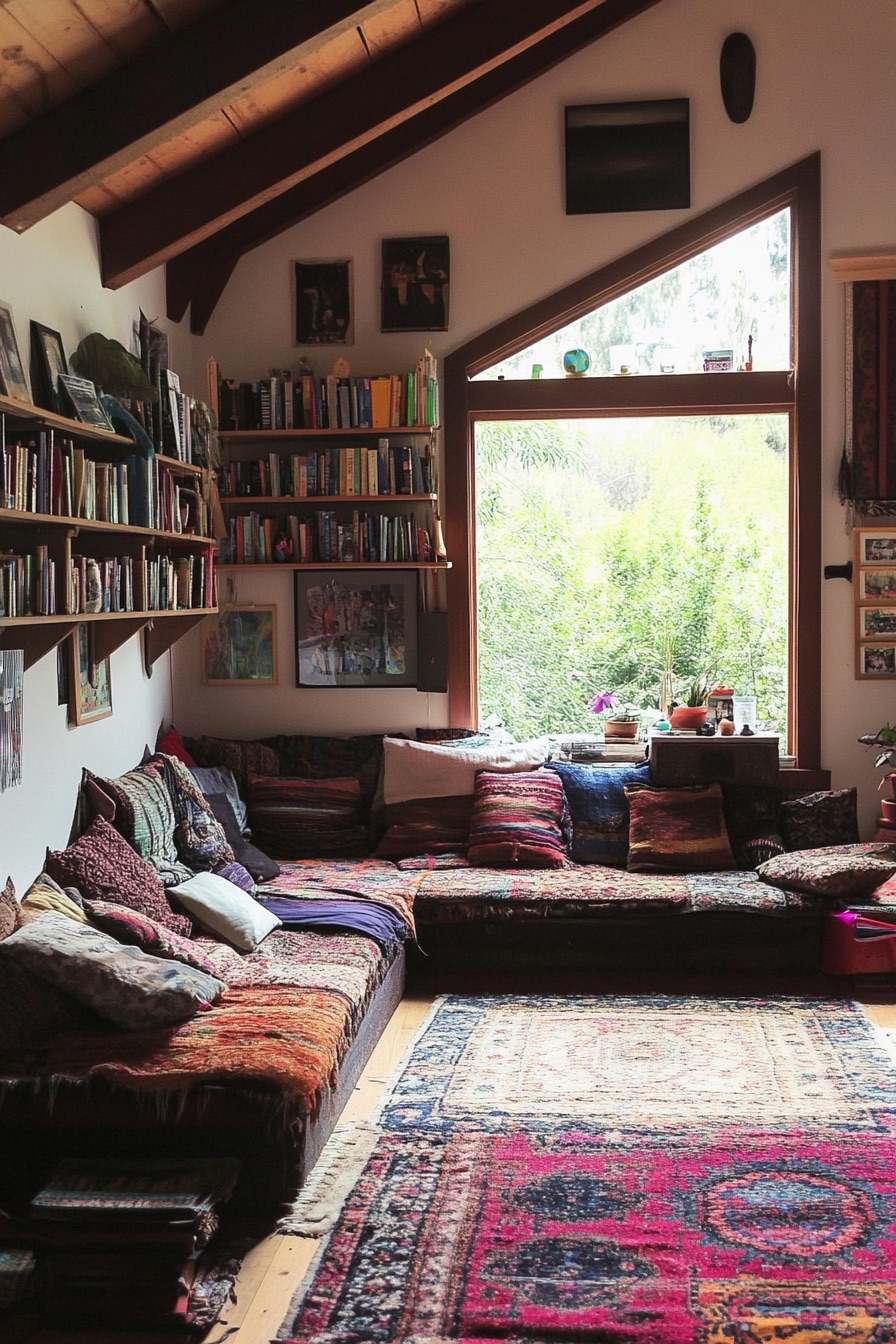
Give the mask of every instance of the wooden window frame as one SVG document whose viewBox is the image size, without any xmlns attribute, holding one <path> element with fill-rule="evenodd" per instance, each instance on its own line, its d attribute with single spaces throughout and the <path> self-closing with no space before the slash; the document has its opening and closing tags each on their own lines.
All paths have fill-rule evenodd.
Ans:
<svg viewBox="0 0 896 1344">
<path fill-rule="evenodd" d="M 788 747 L 802 769 L 820 770 L 821 671 L 821 540 L 820 155 L 816 153 L 492 327 L 450 354 L 445 361 L 445 538 L 452 565 L 448 575 L 449 643 L 449 713 L 451 725 L 476 727 L 478 711 L 475 524 L 475 428 L 477 421 L 741 413 L 786 413 L 790 421 Z M 791 295 L 792 367 L 790 371 L 655 375 L 650 377 L 471 381 L 478 374 L 590 312 L 785 208 L 791 211 Z"/>
</svg>

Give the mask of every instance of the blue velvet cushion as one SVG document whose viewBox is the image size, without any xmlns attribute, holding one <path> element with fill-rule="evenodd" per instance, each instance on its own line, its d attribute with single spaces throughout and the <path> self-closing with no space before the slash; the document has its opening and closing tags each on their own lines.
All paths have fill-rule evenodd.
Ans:
<svg viewBox="0 0 896 1344">
<path fill-rule="evenodd" d="M 570 855 L 574 862 L 581 864 L 599 864 L 623 868 L 627 865 L 629 842 L 629 807 L 624 791 L 626 784 L 649 782 L 648 762 L 634 766 L 594 765 L 560 762 L 551 762 L 545 767 L 558 773 L 563 784 L 572 820 L 572 840 Z"/>
</svg>

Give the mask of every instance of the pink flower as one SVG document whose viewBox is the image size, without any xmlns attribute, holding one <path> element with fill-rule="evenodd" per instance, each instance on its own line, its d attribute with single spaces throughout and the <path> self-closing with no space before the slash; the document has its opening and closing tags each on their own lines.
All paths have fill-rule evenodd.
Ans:
<svg viewBox="0 0 896 1344">
<path fill-rule="evenodd" d="M 614 698 L 612 693 L 608 692 L 603 692 L 595 695 L 589 702 L 589 709 L 596 714 L 600 714 L 613 707 L 614 703 Z"/>
</svg>

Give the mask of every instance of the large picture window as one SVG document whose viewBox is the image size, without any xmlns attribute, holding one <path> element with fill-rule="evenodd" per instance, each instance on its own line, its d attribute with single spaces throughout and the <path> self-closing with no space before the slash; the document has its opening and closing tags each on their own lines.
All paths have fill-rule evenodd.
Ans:
<svg viewBox="0 0 896 1344">
<path fill-rule="evenodd" d="M 686 675 L 688 657 L 724 657 L 728 671 L 763 701 L 763 719 L 776 727 L 801 766 L 818 768 L 820 681 L 819 281 L 818 156 L 814 156 L 476 338 L 446 360 L 446 530 L 450 556 L 451 719 L 475 725 L 481 710 L 519 719 L 520 731 L 537 725 L 517 683 L 526 679 L 561 732 L 586 725 L 568 719 L 588 702 L 575 679 L 597 680 L 603 672 L 646 700 L 652 668 L 663 660 L 663 625 L 680 640 L 676 655 Z M 549 530 L 536 539 L 540 559 L 555 558 L 566 577 L 538 573 L 537 555 L 530 553 L 516 573 L 522 600 L 548 624 L 554 617 L 551 593 L 573 589 L 573 606 L 557 612 L 554 647 L 508 628 L 498 600 L 500 551 L 512 568 L 528 548 L 495 492 L 503 465 L 516 465 L 517 505 L 525 480 L 532 537 L 566 497 L 580 522 L 591 510 L 597 522 L 585 558 Z M 645 564 L 645 547 L 669 453 L 691 461 L 698 475 L 664 538 L 652 537 L 657 566 Z M 594 366 L 584 378 L 561 377 L 562 352 L 573 344 L 587 348 Z M 694 589 L 682 592 L 690 625 L 670 605 L 670 589 L 687 577 L 686 548 L 674 539 L 687 533 Z M 764 471 L 769 481 L 768 508 L 749 520 L 730 500 L 753 498 Z M 707 349 L 731 348 L 731 371 L 698 372 Z M 735 284 L 725 267 L 752 239 L 764 266 L 739 265 Z M 690 274 L 699 293 L 716 297 L 713 328 L 687 293 Z M 638 619 L 626 630 L 619 601 L 629 575 Z M 613 471 L 624 457 L 628 485 L 613 484 Z M 619 612 L 615 622 L 595 622 L 600 605 Z M 714 592 L 710 580 L 714 567 L 725 589 Z M 514 643 L 527 668 L 510 663 Z M 504 679 L 514 689 L 497 704 Z"/>
</svg>

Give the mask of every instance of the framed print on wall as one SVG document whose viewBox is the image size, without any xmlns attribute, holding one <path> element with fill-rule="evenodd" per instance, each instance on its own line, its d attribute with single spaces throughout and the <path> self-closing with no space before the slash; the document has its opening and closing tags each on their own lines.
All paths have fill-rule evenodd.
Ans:
<svg viewBox="0 0 896 1344">
<path fill-rule="evenodd" d="M 292 263 L 293 304 L 294 321 L 293 344 L 298 345 L 317 345 L 350 344 L 354 342 L 353 321 L 352 264 L 350 260 L 299 260 Z"/>
<path fill-rule="evenodd" d="M 447 330 L 450 274 L 450 253 L 448 235 L 384 239 L 382 245 L 381 309 L 381 331 L 386 332 Z"/>
<path fill-rule="evenodd" d="M 857 667 L 856 674 L 858 679 L 896 679 L 896 643 L 883 643 L 879 641 L 872 644 L 857 644 Z"/>
<path fill-rule="evenodd" d="M 112 710 L 110 661 L 108 657 L 95 661 L 93 654 L 93 642 L 89 623 L 80 623 L 69 639 L 70 651 L 70 683 L 69 722 L 77 726 L 111 716 Z"/>
<path fill-rule="evenodd" d="M 275 685 L 277 681 L 277 609 L 275 605 L 265 606 L 252 605 L 236 606 L 230 605 L 203 623 L 201 645 L 201 675 L 203 683 L 209 685 Z"/>
<path fill-rule="evenodd" d="M 350 571 L 331 576 L 321 572 L 305 573 L 295 572 L 296 685 L 300 687 L 404 687 L 417 685 L 417 576 L 415 571 Z"/>
</svg>

